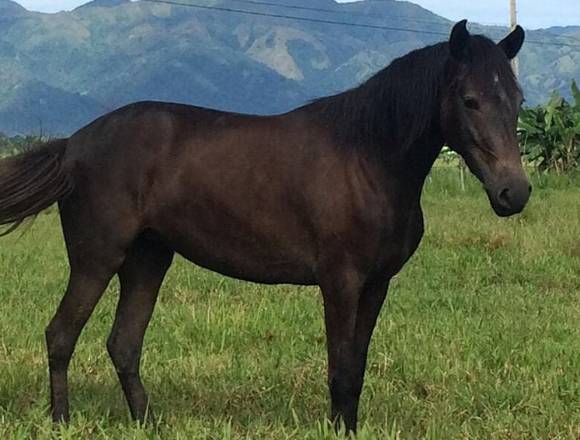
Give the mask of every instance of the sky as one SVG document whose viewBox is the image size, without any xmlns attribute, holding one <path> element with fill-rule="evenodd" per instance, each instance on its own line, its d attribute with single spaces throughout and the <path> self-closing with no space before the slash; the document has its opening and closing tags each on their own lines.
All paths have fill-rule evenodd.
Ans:
<svg viewBox="0 0 580 440">
<path fill-rule="evenodd" d="M 503 0 L 418 0 L 412 0 L 412 2 L 420 5 L 438 14 L 450 19 L 455 20 L 466 18 L 484 24 L 499 24 L 506 25 L 509 20 L 509 0 Z M 518 0 L 519 14 L 519 21 L 525 27 L 534 29 L 543 27 L 573 25 L 580 25 L 580 0 Z M 56 12 L 62 10 L 69 10 L 88 2 L 87 0 L 15 0 L 29 10 L 48 12 Z M 340 2 L 346 2 L 351 0 L 336 0 Z"/>
</svg>

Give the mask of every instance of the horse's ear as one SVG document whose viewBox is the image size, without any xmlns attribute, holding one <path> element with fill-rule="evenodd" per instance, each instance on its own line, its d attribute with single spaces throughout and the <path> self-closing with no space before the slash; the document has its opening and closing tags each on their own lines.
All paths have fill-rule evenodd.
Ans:
<svg viewBox="0 0 580 440">
<path fill-rule="evenodd" d="M 525 32 L 521 26 L 517 25 L 513 31 L 505 38 L 501 41 L 498 45 L 504 52 L 510 60 L 516 57 L 522 46 L 524 42 L 525 36 Z"/>
<path fill-rule="evenodd" d="M 452 57 L 461 62 L 467 62 L 469 59 L 469 46 L 470 34 L 466 27 L 467 23 L 467 20 L 463 20 L 454 25 L 452 30 L 449 42 L 450 48 L 450 52 Z"/>
</svg>

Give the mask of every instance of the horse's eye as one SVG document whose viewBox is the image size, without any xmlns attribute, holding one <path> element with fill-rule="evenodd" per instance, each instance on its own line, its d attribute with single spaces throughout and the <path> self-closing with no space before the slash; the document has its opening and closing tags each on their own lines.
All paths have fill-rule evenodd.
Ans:
<svg viewBox="0 0 580 440">
<path fill-rule="evenodd" d="M 468 109 L 473 110 L 479 110 L 480 108 L 479 103 L 475 98 L 471 97 L 464 97 L 463 100 L 464 104 Z"/>
</svg>

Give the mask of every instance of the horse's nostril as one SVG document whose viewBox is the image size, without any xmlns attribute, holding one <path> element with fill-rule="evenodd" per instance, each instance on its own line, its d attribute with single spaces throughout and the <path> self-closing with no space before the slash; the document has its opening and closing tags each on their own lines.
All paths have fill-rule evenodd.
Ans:
<svg viewBox="0 0 580 440">
<path fill-rule="evenodd" d="M 498 199 L 503 206 L 505 207 L 509 207 L 510 205 L 510 199 L 509 195 L 510 191 L 508 187 L 501 189 L 498 195 Z"/>
</svg>

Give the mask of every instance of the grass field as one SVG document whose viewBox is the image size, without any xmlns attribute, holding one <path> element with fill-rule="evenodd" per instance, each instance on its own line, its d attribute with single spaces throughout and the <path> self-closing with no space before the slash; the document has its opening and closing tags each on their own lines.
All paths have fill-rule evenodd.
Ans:
<svg viewBox="0 0 580 440">
<path fill-rule="evenodd" d="M 580 439 L 580 179 L 564 177 L 534 178 L 534 194 L 525 214 L 508 220 L 496 218 L 478 184 L 470 180 L 465 192 L 461 192 L 456 169 L 437 169 L 427 183 L 424 203 L 427 231 L 419 251 L 393 283 L 373 341 L 361 405 L 361 439 Z M 142 428 L 132 423 L 105 347 L 117 295 L 114 281 L 80 339 L 70 370 L 72 421 L 69 427 L 54 429 L 47 416 L 48 384 L 43 331 L 61 297 L 68 272 L 57 215 L 41 215 L 30 229 L 0 241 L 0 439 L 52 438 L 195 439 L 333 439 L 325 418 L 329 408 L 325 380 L 326 362 L 321 300 L 317 289 L 287 286 L 269 287 L 234 281 L 200 269 L 178 259 L 161 292 L 160 300 L 145 342 L 143 376 L 159 420 L 156 427 Z"/>
</svg>

